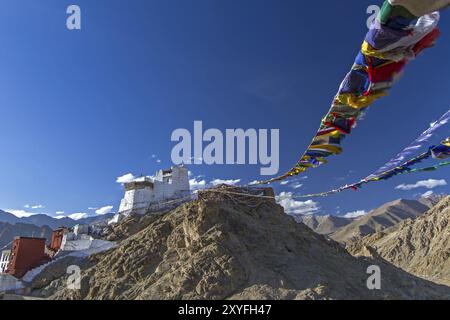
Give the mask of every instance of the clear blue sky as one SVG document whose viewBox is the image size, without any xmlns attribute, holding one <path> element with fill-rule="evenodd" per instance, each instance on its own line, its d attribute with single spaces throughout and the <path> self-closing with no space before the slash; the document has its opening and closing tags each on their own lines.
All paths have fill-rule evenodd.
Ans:
<svg viewBox="0 0 450 320">
<path fill-rule="evenodd" d="M 3 0 L 0 15 L 0 120 L 0 209 L 23 209 L 24 204 L 43 204 L 42 212 L 89 212 L 86 208 L 114 205 L 116 210 L 123 192 L 122 187 L 114 181 L 117 177 L 130 172 L 151 174 L 159 168 L 170 166 L 171 132 L 177 128 L 192 128 L 194 120 L 202 120 L 207 128 L 279 128 L 281 139 L 280 161 L 281 171 L 289 170 L 312 138 L 340 83 L 352 63 L 366 32 L 367 7 L 383 1 L 349 0 L 345 1 L 249 0 L 237 1 L 215 0 L 126 0 Z M 362 178 L 375 170 L 408 144 L 450 107 L 450 9 L 443 13 L 440 25 L 443 34 L 437 46 L 429 50 L 408 66 L 405 76 L 388 97 L 376 103 L 344 144 L 344 155 L 331 158 L 328 165 L 309 172 L 303 186 L 296 193 L 320 192 Z M 395 185 L 433 178 L 450 180 L 449 169 L 434 173 L 423 173 L 399 177 L 387 182 L 369 185 L 357 193 L 349 192 L 325 199 L 314 199 L 324 212 L 332 213 L 359 210 L 368 210 L 392 199 L 413 196 L 428 189 L 394 190 Z M 246 182 L 259 178 L 259 166 L 195 166 L 190 168 L 195 175 L 204 174 L 207 180 L 241 178 Z M 82 8 L 82 31 L 68 31 L 65 26 L 67 5 L 76 3 Z M 447 186 L 434 189 L 435 192 L 450 192 Z M 447 127 L 440 131 L 442 136 L 448 133 Z M 158 154 L 159 165 L 151 154 Z"/>
</svg>

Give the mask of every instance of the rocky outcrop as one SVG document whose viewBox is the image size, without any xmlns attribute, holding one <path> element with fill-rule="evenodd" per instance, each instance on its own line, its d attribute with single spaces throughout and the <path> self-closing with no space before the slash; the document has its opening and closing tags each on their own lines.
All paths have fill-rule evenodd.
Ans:
<svg viewBox="0 0 450 320">
<path fill-rule="evenodd" d="M 414 219 L 408 219 L 393 227 L 388 229 L 349 243 L 347 249 L 353 254 L 359 256 L 364 256 L 368 248 L 376 251 L 379 256 L 398 267 L 419 277 L 450 286 L 450 196 L 447 196 L 425 214 Z"/>
</svg>

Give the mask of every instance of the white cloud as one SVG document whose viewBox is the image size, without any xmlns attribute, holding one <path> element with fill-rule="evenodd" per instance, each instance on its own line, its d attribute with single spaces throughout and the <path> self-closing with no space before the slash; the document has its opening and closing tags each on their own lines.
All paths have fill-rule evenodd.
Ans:
<svg viewBox="0 0 450 320">
<path fill-rule="evenodd" d="M 40 204 L 34 205 L 25 204 L 27 205 L 23 206 L 28 209 L 40 209 L 44 208 L 44 206 Z"/>
<path fill-rule="evenodd" d="M 298 189 L 302 187 L 304 185 L 300 183 L 294 183 L 289 186 L 289 187 L 294 189 Z"/>
<path fill-rule="evenodd" d="M 293 194 L 290 192 L 281 192 L 276 198 L 277 202 L 284 208 L 286 213 L 292 215 L 310 215 L 318 212 L 320 208 L 318 203 L 311 200 L 303 201 L 298 201 L 293 199 Z"/>
<path fill-rule="evenodd" d="M 364 210 L 359 210 L 355 211 L 346 213 L 343 217 L 348 218 L 357 218 L 365 215 L 369 212 L 367 212 Z"/>
<path fill-rule="evenodd" d="M 157 163 L 161 163 L 161 160 L 159 159 L 156 160 Z"/>
<path fill-rule="evenodd" d="M 222 179 L 215 179 L 210 182 L 213 186 L 216 186 L 222 184 L 233 185 L 233 186 L 237 184 L 242 180 L 240 179 L 234 179 L 236 180 L 230 179 L 226 180 Z"/>
<path fill-rule="evenodd" d="M 194 178 L 189 180 L 190 187 L 191 191 L 195 191 L 197 190 L 204 189 L 206 186 L 206 181 L 198 177 L 194 177 Z"/>
<path fill-rule="evenodd" d="M 109 206 L 105 206 L 96 210 L 95 213 L 99 215 L 104 215 L 110 213 L 114 206 L 112 205 L 107 205 Z"/>
<path fill-rule="evenodd" d="M 446 186 L 447 184 L 446 180 L 443 179 L 439 180 L 431 179 L 427 179 L 429 180 L 425 180 L 419 181 L 414 184 L 403 184 L 399 185 L 394 189 L 405 190 L 410 190 L 423 187 L 423 188 L 432 189 L 439 186 Z"/>
<path fill-rule="evenodd" d="M 127 174 L 126 174 L 117 178 L 116 181 L 118 183 L 128 183 L 134 181 L 136 178 L 133 174 L 129 173 Z"/>
<path fill-rule="evenodd" d="M 66 212 L 62 211 L 58 211 L 54 213 L 58 215 L 62 215 Z"/>
<path fill-rule="evenodd" d="M 151 156 L 152 158 L 156 158 L 158 156 L 156 154 L 152 154 Z"/>
<path fill-rule="evenodd" d="M 20 218 L 25 217 L 29 217 L 33 215 L 36 215 L 37 213 L 28 212 L 24 210 L 9 209 L 5 210 L 5 211 L 10 213 Z"/>
<path fill-rule="evenodd" d="M 300 176 L 302 177 L 297 177 L 293 179 L 288 180 L 284 180 L 280 182 L 281 187 L 282 186 L 285 186 L 289 184 L 289 187 L 296 189 L 301 187 L 300 184 L 301 184 L 300 181 L 308 179 L 308 176 Z"/>
<path fill-rule="evenodd" d="M 79 220 L 87 217 L 89 215 L 86 213 L 75 213 L 68 215 L 68 217 L 74 220 Z"/>
<path fill-rule="evenodd" d="M 88 210 L 96 210 L 99 208 L 95 207 L 88 207 Z"/>
<path fill-rule="evenodd" d="M 430 190 L 431 191 L 428 191 L 422 194 L 421 197 L 423 198 L 427 198 L 433 195 L 434 193 L 434 192 Z"/>
<path fill-rule="evenodd" d="M 59 219 L 57 220 L 62 219 L 67 217 L 64 215 L 57 215 L 59 216 L 55 216 L 55 219 Z"/>
</svg>

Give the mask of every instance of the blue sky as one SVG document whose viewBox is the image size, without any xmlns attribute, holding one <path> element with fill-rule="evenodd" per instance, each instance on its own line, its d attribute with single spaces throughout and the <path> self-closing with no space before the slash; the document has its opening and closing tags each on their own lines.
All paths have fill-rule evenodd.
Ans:
<svg viewBox="0 0 450 320">
<path fill-rule="evenodd" d="M 170 167 L 171 133 L 178 128 L 193 128 L 193 120 L 202 120 L 205 128 L 280 128 L 280 173 L 290 168 L 311 140 L 339 85 L 352 63 L 366 32 L 367 7 L 383 1 L 349 0 L 345 1 L 247 0 L 242 1 L 208 0 L 167 0 L 163 1 L 121 0 L 72 1 L 56 0 L 3 0 L 0 15 L 0 36 L 2 43 L 0 53 L 0 108 L 1 112 L 0 159 L 0 209 L 24 209 L 25 204 L 43 206 L 34 212 L 95 213 L 89 207 L 118 206 L 123 191 L 116 178 L 126 173 L 150 174 L 162 167 Z M 448 9 L 442 16 L 440 27 L 443 34 L 437 46 L 427 51 L 407 67 L 405 76 L 392 90 L 390 96 L 375 103 L 344 144 L 344 154 L 331 159 L 328 165 L 308 172 L 301 188 L 277 187 L 277 191 L 292 191 L 299 194 L 324 191 L 363 178 L 377 169 L 414 139 L 450 107 L 450 40 L 450 13 Z M 396 190 L 395 186 L 430 179 L 450 179 L 449 170 L 406 175 L 386 182 L 369 185 L 357 193 L 349 192 L 323 199 L 314 199 L 322 213 L 332 213 L 371 209 L 396 198 L 410 198 L 429 189 Z M 205 179 L 240 179 L 244 182 L 260 179 L 258 166 L 203 166 L 190 166 L 194 175 L 205 175 Z M 82 31 L 66 30 L 66 8 L 74 2 L 82 9 Z M 450 192 L 449 185 L 435 188 L 435 192 Z M 442 138 L 448 132 L 448 126 L 439 131 Z"/>
</svg>

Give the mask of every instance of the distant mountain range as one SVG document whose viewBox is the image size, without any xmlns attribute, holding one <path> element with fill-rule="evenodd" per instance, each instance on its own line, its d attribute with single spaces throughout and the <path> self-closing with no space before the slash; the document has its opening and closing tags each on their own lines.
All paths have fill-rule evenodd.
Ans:
<svg viewBox="0 0 450 320">
<path fill-rule="evenodd" d="M 39 227 L 31 224 L 19 223 L 13 224 L 0 222 L 0 250 L 5 246 L 9 244 L 16 236 L 33 237 L 46 238 L 48 243 L 51 238 L 52 230 L 50 227 L 46 226 Z"/>
<path fill-rule="evenodd" d="M 444 195 L 440 195 L 414 200 L 409 200 L 401 199 L 389 202 L 363 216 L 356 218 L 349 218 L 331 215 L 315 215 L 295 216 L 296 221 L 304 224 L 317 233 L 327 236 L 338 242 L 345 243 L 378 232 L 396 225 L 406 219 L 412 219 L 421 215 L 434 206 L 446 196 Z"/>
<path fill-rule="evenodd" d="M 358 238 L 381 231 L 385 229 L 393 226 L 406 219 L 415 218 L 427 211 L 430 207 L 417 200 L 411 200 L 399 199 L 385 204 L 380 207 L 357 219 L 336 231 L 330 235 L 332 239 L 342 243 L 345 243 L 353 239 Z"/>
<path fill-rule="evenodd" d="M 47 243 L 51 238 L 52 230 L 56 229 L 63 226 L 66 227 L 72 227 L 78 224 L 92 224 L 107 220 L 113 217 L 114 213 L 109 213 L 104 215 L 85 218 L 78 220 L 74 220 L 67 217 L 60 219 L 54 218 L 44 214 L 38 214 L 28 217 L 24 217 L 20 218 L 10 213 L 0 210 L 0 249 L 11 242 L 16 236 L 37 237 L 47 238 Z"/>
<path fill-rule="evenodd" d="M 304 215 L 306 216 L 296 217 L 296 220 L 303 223 L 318 234 L 327 235 L 331 234 L 335 232 L 339 229 L 351 223 L 356 219 L 352 218 L 348 218 L 336 216 L 328 215 L 321 216 L 317 215 Z"/>
<path fill-rule="evenodd" d="M 48 226 L 53 229 L 58 228 L 62 226 L 68 227 L 72 227 L 78 224 L 90 224 L 102 221 L 113 217 L 114 213 L 109 213 L 104 215 L 98 216 L 89 217 L 77 220 L 66 217 L 59 219 L 43 214 L 38 214 L 27 217 L 20 218 L 10 213 L 0 210 L 0 222 L 12 224 L 22 223 L 25 224 L 31 224 L 40 227 L 44 226 Z"/>
</svg>

